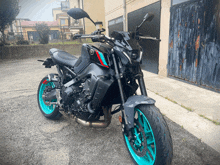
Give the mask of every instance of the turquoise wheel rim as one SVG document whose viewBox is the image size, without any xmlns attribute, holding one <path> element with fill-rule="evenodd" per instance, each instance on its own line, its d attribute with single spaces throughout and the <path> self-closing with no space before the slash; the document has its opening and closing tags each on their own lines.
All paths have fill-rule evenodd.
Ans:
<svg viewBox="0 0 220 165">
<path fill-rule="evenodd" d="M 47 82 L 50 80 L 46 80 L 48 81 L 45 81 L 41 84 L 39 92 L 39 103 L 42 110 L 45 114 L 50 114 L 54 111 L 56 106 L 55 105 L 51 105 L 49 106 L 45 104 L 43 99 L 42 96 L 44 91 L 47 86 L 52 86 L 50 87 L 55 88 L 55 86 L 53 82 Z M 56 102 L 56 100 L 52 100 L 52 102 Z"/>
<path fill-rule="evenodd" d="M 135 116 L 143 128 L 146 136 L 147 144 L 148 151 L 147 151 L 145 156 L 141 157 L 140 157 L 136 154 L 132 148 L 128 138 L 126 135 L 124 135 L 126 144 L 131 155 L 136 162 L 137 164 L 142 165 L 142 164 L 147 165 L 153 165 L 155 161 L 156 157 L 156 144 L 153 132 L 148 120 L 147 119 L 145 115 L 138 109 L 135 109 Z M 139 142 L 141 138 L 136 138 L 137 142 L 135 141 L 134 143 L 141 143 Z M 133 132 L 135 136 L 143 136 L 142 135 L 137 135 L 136 131 L 134 130 Z"/>
</svg>

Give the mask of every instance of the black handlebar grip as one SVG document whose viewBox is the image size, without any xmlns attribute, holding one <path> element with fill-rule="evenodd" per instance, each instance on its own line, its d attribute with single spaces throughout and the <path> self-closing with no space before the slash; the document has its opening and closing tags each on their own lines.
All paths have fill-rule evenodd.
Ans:
<svg viewBox="0 0 220 165">
<path fill-rule="evenodd" d="M 81 34 L 77 34 L 73 36 L 73 40 L 77 39 L 82 36 Z"/>
</svg>

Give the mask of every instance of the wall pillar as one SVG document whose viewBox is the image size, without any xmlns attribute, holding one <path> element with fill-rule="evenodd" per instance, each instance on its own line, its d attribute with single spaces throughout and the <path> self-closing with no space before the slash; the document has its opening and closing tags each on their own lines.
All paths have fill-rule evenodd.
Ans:
<svg viewBox="0 0 220 165">
<path fill-rule="evenodd" d="M 167 72 L 168 56 L 169 35 L 170 19 L 170 13 L 171 1 L 169 0 L 161 0 L 161 14 L 160 31 L 160 39 L 161 39 L 159 51 L 159 70 L 158 74 L 162 76 L 167 76 Z"/>
</svg>

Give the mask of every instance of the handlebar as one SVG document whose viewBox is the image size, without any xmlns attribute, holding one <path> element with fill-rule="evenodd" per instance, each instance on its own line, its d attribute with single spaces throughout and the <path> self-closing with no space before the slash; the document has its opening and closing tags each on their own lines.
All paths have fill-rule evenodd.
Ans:
<svg viewBox="0 0 220 165">
<path fill-rule="evenodd" d="M 100 39 L 104 39 L 105 36 L 100 33 L 105 31 L 105 29 L 103 28 L 101 29 L 99 29 L 93 32 L 89 35 L 78 34 L 74 35 L 73 40 L 80 38 L 93 38 L 97 40 L 98 39 L 99 40 Z"/>
<path fill-rule="evenodd" d="M 157 39 L 156 37 L 151 37 L 143 36 L 139 36 L 139 39 L 146 39 L 150 40 L 161 41 L 161 39 Z"/>
<path fill-rule="evenodd" d="M 80 38 L 82 35 L 81 34 L 77 34 L 73 36 L 73 40 Z"/>
<path fill-rule="evenodd" d="M 77 34 L 75 35 L 74 35 L 73 39 L 84 38 L 101 38 L 105 36 L 103 35 L 85 35 L 81 34 Z"/>
<path fill-rule="evenodd" d="M 87 34 L 78 34 L 74 35 L 73 40 L 80 38 L 91 38 L 93 42 L 103 42 L 107 41 L 108 43 L 112 45 L 113 44 L 114 46 L 114 39 L 111 38 L 106 36 L 103 34 L 97 34 L 97 33 L 95 34 L 93 33 L 89 35 Z M 138 35 L 133 37 L 137 40 L 144 39 L 149 40 L 160 41 L 162 40 L 155 38 L 157 37 L 143 36 Z"/>
<path fill-rule="evenodd" d="M 98 34 L 94 35 L 93 33 L 90 35 L 78 34 L 74 35 L 73 40 L 80 38 L 91 38 L 93 42 L 100 42 L 109 41 L 110 43 L 110 44 L 115 42 L 111 39 L 111 38 L 106 36 L 103 34 Z"/>
</svg>

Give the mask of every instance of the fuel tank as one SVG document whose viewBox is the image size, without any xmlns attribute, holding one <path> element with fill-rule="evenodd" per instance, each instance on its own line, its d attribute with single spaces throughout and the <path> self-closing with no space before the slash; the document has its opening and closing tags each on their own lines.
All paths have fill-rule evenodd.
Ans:
<svg viewBox="0 0 220 165">
<path fill-rule="evenodd" d="M 104 43 L 94 43 L 90 45 L 88 46 L 90 46 L 90 50 L 89 50 L 91 62 L 93 62 L 103 67 L 109 68 L 110 63 L 108 55 L 110 52 L 112 48 L 113 47 Z"/>
<path fill-rule="evenodd" d="M 108 54 L 112 48 L 111 46 L 103 43 L 96 43 L 92 44 L 84 44 L 82 45 L 81 54 L 80 58 L 79 58 L 74 66 L 74 72 L 76 73 L 80 73 L 92 63 L 94 63 L 100 66 L 105 68 L 109 68 L 110 67 L 110 63 L 109 59 Z"/>
</svg>

